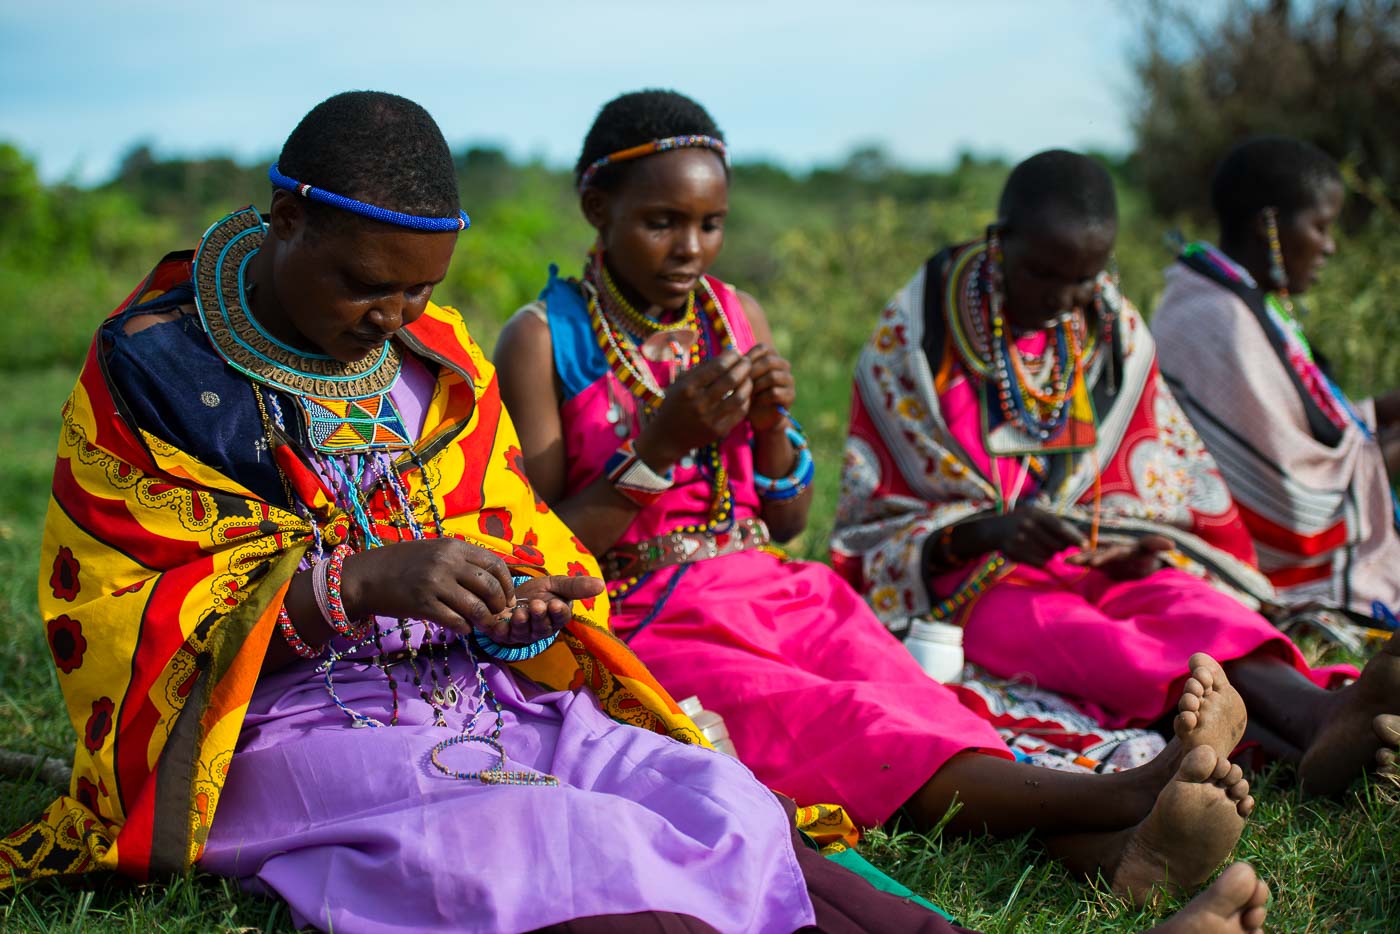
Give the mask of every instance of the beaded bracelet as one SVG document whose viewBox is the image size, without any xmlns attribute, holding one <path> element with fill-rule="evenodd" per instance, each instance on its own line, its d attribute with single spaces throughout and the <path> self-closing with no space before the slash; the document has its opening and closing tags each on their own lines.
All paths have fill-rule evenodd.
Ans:
<svg viewBox="0 0 1400 934">
<path fill-rule="evenodd" d="M 354 552 L 349 544 L 343 542 L 335 548 L 330 556 L 317 563 L 312 572 L 313 591 L 319 608 L 328 625 L 339 635 L 352 641 L 361 640 L 369 631 L 370 621 L 365 621 L 357 625 L 351 623 L 345 610 L 341 592 L 341 578 L 344 560 Z"/>
<path fill-rule="evenodd" d="M 324 646 L 319 649 L 313 648 L 301 638 L 290 618 L 289 613 L 284 603 L 278 610 L 277 625 L 284 639 L 297 656 L 307 659 L 312 659 L 321 655 L 325 650 Z"/>
<path fill-rule="evenodd" d="M 497 643 L 480 632 L 473 632 L 472 636 L 474 644 L 489 656 L 500 661 L 513 662 L 526 660 L 540 655 L 556 641 L 558 633 L 553 633 L 533 643 L 519 646 L 507 646 Z"/>
<path fill-rule="evenodd" d="M 669 470 L 659 475 L 636 454 L 633 438 L 627 438 L 617 449 L 604 466 L 604 473 L 619 493 L 643 508 L 650 506 L 674 485 L 674 470 Z"/>
<path fill-rule="evenodd" d="M 755 473 L 754 480 L 759 497 L 767 501 L 784 501 L 794 499 L 801 495 L 811 483 L 814 477 L 815 467 L 814 460 L 811 455 L 808 440 L 798 427 L 788 427 L 785 433 L 797 454 L 797 462 L 789 476 L 774 479 Z"/>
</svg>

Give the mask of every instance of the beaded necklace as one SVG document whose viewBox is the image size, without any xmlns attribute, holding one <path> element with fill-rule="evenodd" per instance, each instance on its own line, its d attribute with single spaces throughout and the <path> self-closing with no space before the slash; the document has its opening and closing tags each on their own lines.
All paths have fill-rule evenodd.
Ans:
<svg viewBox="0 0 1400 934">
<path fill-rule="evenodd" d="M 999 406 L 1005 420 L 1019 425 L 1028 435 L 1044 443 L 1059 435 L 1069 421 L 1072 399 L 1083 386 L 1087 336 L 1082 313 L 1077 309 L 1062 317 L 1053 330 L 1053 340 L 1033 364 L 1028 366 L 1015 342 L 1003 312 L 1002 259 L 998 238 L 993 235 L 985 242 L 962 252 L 948 277 L 949 318 L 955 348 L 968 371 L 986 381 L 995 381 Z M 1107 320 L 1101 297 L 1096 291 L 1095 302 L 1102 320 Z M 1042 387 L 1036 384 L 1036 376 L 1044 376 Z"/>
<path fill-rule="evenodd" d="M 700 296 L 693 291 L 687 300 L 687 310 L 676 325 L 670 327 L 634 309 L 617 288 L 604 264 L 601 249 L 593 250 L 582 281 L 592 328 L 613 374 L 642 403 L 644 414 L 654 411 L 665 398 L 665 389 L 656 382 L 641 352 L 638 337 L 693 326 L 698 336 L 690 350 L 688 365 L 693 366 L 735 345 L 729 319 L 706 277 L 700 277 Z M 685 534 L 710 533 L 724 529 L 733 519 L 733 491 L 720 442 L 707 445 L 697 465 L 710 482 L 712 493 L 706 522 L 687 524 L 671 531 Z M 609 598 L 620 599 L 650 576 L 645 574 L 610 582 L 608 586 Z M 624 322 L 632 324 L 638 331 L 631 333 Z"/>
<path fill-rule="evenodd" d="M 245 270 L 261 244 L 266 229 L 252 208 L 230 215 L 210 228 L 197 251 L 193 269 L 196 305 L 215 351 L 232 367 L 250 379 L 269 450 L 282 438 L 291 438 L 277 393 L 286 394 L 302 407 L 310 449 L 308 453 L 349 522 L 343 537 L 355 551 L 385 545 L 380 530 L 387 527 L 398 541 L 430 537 L 416 517 L 399 465 L 403 460 L 417 466 L 436 538 L 446 535 L 431 478 L 412 445 L 388 393 L 399 377 L 402 357 L 393 341 L 360 362 L 345 365 L 327 356 L 304 352 L 278 341 L 257 322 L 248 308 Z M 431 710 L 434 726 L 448 728 L 445 712 L 461 700 L 449 667 L 451 645 L 448 630 L 425 620 L 399 619 L 392 628 L 369 622 L 367 636 L 352 630 L 347 650 L 328 643 L 328 659 L 318 669 L 332 702 L 346 714 L 355 728 L 396 726 L 401 708 L 397 680 L 390 672 L 395 661 L 407 660 L 418 695 Z M 487 682 L 470 640 L 459 638 L 474 669 L 477 702 L 463 729 L 433 749 L 432 764 L 450 777 L 487 783 L 558 785 L 553 775 L 509 770 L 500 738 L 504 724 L 502 706 Z M 368 662 L 384 672 L 392 695 L 389 723 L 351 709 L 337 693 L 334 679 L 335 665 L 373 645 L 374 655 Z M 453 771 L 439 760 L 440 751 L 459 743 L 484 744 L 499 756 L 498 766 L 474 772 Z M 299 496 L 274 457 L 287 502 L 311 524 L 313 544 L 309 557 L 325 560 L 325 542 L 313 510 Z M 483 709 L 495 711 L 495 726 L 489 735 L 473 734 Z M 382 638 L 397 631 L 405 648 L 402 653 L 387 653 Z M 413 624 L 421 625 L 423 636 L 414 644 Z M 382 511 L 388 518 L 378 523 L 374 514 Z M 420 659 L 426 663 L 427 681 L 420 670 Z M 392 462 L 390 451 L 402 455 Z"/>
<path fill-rule="evenodd" d="M 725 312 L 706 278 L 700 277 L 701 293 L 698 302 L 694 291 L 688 296 L 686 313 L 676 324 L 667 326 L 634 309 L 617 289 L 605 267 L 600 250 L 595 249 L 586 268 L 582 283 L 594 336 L 611 369 L 623 386 L 651 412 L 664 401 L 665 391 L 656 380 L 640 348 L 640 341 L 650 334 L 692 329 L 699 335 L 691 348 L 686 365 L 693 366 L 705 358 L 704 345 L 711 335 L 719 335 L 720 350 L 733 345 L 732 331 Z"/>
</svg>

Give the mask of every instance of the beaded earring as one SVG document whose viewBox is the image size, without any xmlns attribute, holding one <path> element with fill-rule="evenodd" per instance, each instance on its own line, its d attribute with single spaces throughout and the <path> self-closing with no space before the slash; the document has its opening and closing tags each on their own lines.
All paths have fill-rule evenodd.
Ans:
<svg viewBox="0 0 1400 934">
<path fill-rule="evenodd" d="M 1274 206 L 1264 207 L 1264 213 L 1269 251 L 1269 276 L 1270 282 L 1282 305 L 1289 315 L 1293 315 L 1293 306 L 1289 295 L 1287 271 L 1284 262 L 1279 234 L 1278 211 Z"/>
<path fill-rule="evenodd" d="M 1274 206 L 1264 207 L 1264 214 L 1269 252 L 1269 278 L 1274 290 L 1286 293 L 1288 282 L 1286 270 L 1284 264 L 1279 235 L 1278 212 Z"/>
<path fill-rule="evenodd" d="M 988 301 L 989 322 L 995 332 L 1004 327 L 1003 308 L 1002 281 L 1004 258 L 1000 237 L 1001 229 L 999 224 L 989 224 L 986 230 L 986 260 L 982 267 L 982 290 Z"/>
</svg>

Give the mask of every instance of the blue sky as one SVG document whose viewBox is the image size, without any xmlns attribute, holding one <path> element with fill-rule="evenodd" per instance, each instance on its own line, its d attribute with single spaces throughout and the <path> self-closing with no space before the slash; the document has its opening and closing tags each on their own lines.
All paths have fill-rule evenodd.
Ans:
<svg viewBox="0 0 1400 934">
<path fill-rule="evenodd" d="M 231 3 L 0 0 L 0 136 L 37 160 L 45 178 L 101 179 L 134 142 L 149 141 L 161 154 L 227 154 L 250 159 L 272 154 L 299 117 L 319 99 L 346 88 L 379 88 L 417 99 L 435 115 L 453 147 L 471 142 L 501 145 L 514 155 L 570 164 L 597 108 L 616 93 L 648 86 L 674 87 L 702 101 L 724 129 L 737 159 L 769 158 L 797 168 L 839 160 L 857 144 L 879 143 L 908 165 L 942 166 L 963 149 L 1018 158 L 1050 146 L 1128 148 L 1133 92 L 1129 59 L 1138 46 L 1140 5 L 1130 0 L 804 0 L 718 0 L 685 4 L 651 0 L 543 0 L 373 3 L 242 0 Z"/>
</svg>

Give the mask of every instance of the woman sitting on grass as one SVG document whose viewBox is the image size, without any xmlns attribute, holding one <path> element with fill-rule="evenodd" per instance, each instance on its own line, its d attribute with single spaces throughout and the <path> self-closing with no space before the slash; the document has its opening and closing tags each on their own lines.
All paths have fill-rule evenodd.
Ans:
<svg viewBox="0 0 1400 934">
<path fill-rule="evenodd" d="M 1243 731 L 1245 711 L 1212 659 L 1196 656 L 1196 680 L 1176 687 L 1183 710 L 1176 743 L 1149 765 L 1117 774 L 1056 772 L 1015 762 L 995 730 L 924 673 L 845 583 L 823 565 L 783 560 L 765 546 L 800 532 L 811 500 L 811 457 L 789 413 L 795 397 L 791 367 L 775 350 L 763 311 L 753 298 L 706 274 L 722 247 L 730 178 L 720 133 L 703 107 L 671 91 L 624 94 L 603 108 L 586 139 L 577 169 L 582 211 L 598 233 L 579 280 L 552 276 L 539 301 L 512 317 L 495 352 L 504 399 L 520 429 L 525 471 L 540 494 L 600 559 L 613 601 L 612 624 L 670 692 L 694 696 L 723 716 L 739 756 L 766 785 L 802 800 L 838 802 L 860 825 L 880 825 L 902 809 L 923 829 L 935 825 L 957 799 L 954 829 L 1014 834 L 1037 830 L 1071 866 L 1090 873 L 1102 870 L 1118 890 L 1139 899 L 1169 870 L 1175 884 L 1199 885 L 1231 848 L 1253 803 L 1239 774 L 1225 759 Z"/>
<path fill-rule="evenodd" d="M 1392 640 L 1349 688 L 1328 692 L 1341 672 L 1311 670 L 1294 645 L 1248 604 L 1273 593 L 1254 567 L 1250 540 L 1212 460 L 1157 372 L 1151 335 L 1106 272 L 1116 235 L 1116 200 L 1111 178 L 1096 162 L 1070 152 L 1052 151 L 1030 158 L 1010 173 L 988 238 L 940 251 L 889 304 L 857 365 L 855 401 L 833 548 L 839 568 L 865 591 L 886 624 L 898 632 L 922 615 L 963 626 L 967 659 L 1003 678 L 1029 677 L 1038 686 L 1071 697 L 1107 726 L 1150 725 L 1172 711 L 1196 650 L 1219 658 L 1250 712 L 1248 732 L 1267 752 L 1299 760 L 1308 791 L 1335 792 L 1371 765 L 1390 766 L 1400 724 L 1400 640 Z"/>
<path fill-rule="evenodd" d="M 785 807 L 740 764 L 700 745 L 696 729 L 606 627 L 608 605 L 595 563 L 529 487 L 494 375 L 456 313 L 431 303 L 464 226 L 451 156 L 435 123 L 418 105 L 391 95 L 354 91 L 317 105 L 291 135 L 270 175 L 275 189 L 267 222 L 250 207 L 213 225 L 194 254 L 171 254 L 100 329 L 64 415 L 43 549 L 42 607 L 60 684 L 79 739 L 71 791 L 35 822 L 0 841 L 0 882 L 110 868 L 140 879 L 198 867 L 286 900 L 294 923 L 338 931 L 952 931 L 939 915 L 873 888 L 799 842 Z M 1262 917 L 1264 890 L 1245 866 L 1219 882 L 1180 917 L 1222 932 Z"/>
<path fill-rule="evenodd" d="M 1290 604 L 1320 603 L 1346 611 L 1361 621 L 1393 620 L 1400 611 L 1400 514 L 1390 485 L 1400 476 L 1400 389 L 1354 404 L 1327 375 L 1294 316 L 1292 299 L 1312 287 L 1335 247 L 1330 230 L 1341 212 L 1344 190 L 1336 163 L 1314 145 L 1288 138 L 1259 138 L 1239 145 L 1222 160 L 1211 187 L 1220 230 L 1220 246 L 1192 243 L 1167 273 L 1167 288 L 1152 325 L 1163 372 L 1221 469 L 1257 549 L 1261 568 Z"/>
</svg>

